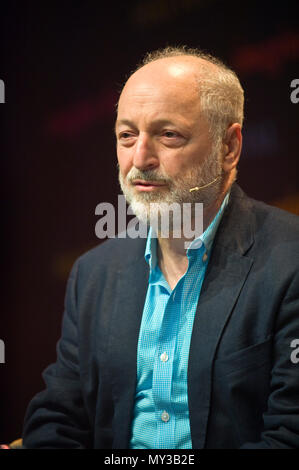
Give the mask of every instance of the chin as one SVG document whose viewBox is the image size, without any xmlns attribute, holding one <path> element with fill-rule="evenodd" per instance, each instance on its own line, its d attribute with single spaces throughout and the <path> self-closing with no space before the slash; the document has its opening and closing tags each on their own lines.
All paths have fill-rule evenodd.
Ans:
<svg viewBox="0 0 299 470">
<path fill-rule="evenodd" d="M 143 202 L 139 201 L 138 201 L 134 198 L 132 198 L 131 202 L 129 202 L 132 211 L 138 219 L 141 222 L 146 225 L 148 225 L 149 219 L 149 215 L 150 211 L 149 209 L 149 205 Z"/>
</svg>

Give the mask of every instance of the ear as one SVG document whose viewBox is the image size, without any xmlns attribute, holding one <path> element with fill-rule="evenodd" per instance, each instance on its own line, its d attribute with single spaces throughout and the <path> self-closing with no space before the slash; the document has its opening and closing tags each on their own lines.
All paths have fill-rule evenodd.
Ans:
<svg viewBox="0 0 299 470">
<path fill-rule="evenodd" d="M 242 138 L 241 125 L 238 123 L 233 123 L 227 130 L 223 146 L 224 147 L 223 164 L 222 164 L 224 172 L 229 172 L 234 169 L 237 165 L 240 157 L 242 146 Z"/>
</svg>

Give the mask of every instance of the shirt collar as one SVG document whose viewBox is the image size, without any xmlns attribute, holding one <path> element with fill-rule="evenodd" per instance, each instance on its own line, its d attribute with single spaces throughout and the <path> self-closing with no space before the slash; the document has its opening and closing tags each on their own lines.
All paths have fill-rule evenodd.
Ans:
<svg viewBox="0 0 299 470">
<path fill-rule="evenodd" d="M 197 254 L 199 249 L 203 246 L 208 253 L 211 249 L 216 233 L 225 209 L 228 203 L 229 199 L 229 191 L 225 197 L 219 210 L 216 215 L 212 221 L 203 233 L 198 237 L 194 239 L 190 245 L 187 250 L 187 256 L 190 257 Z M 157 262 L 157 238 L 153 236 L 152 226 L 150 227 L 148 233 L 144 256 L 146 261 L 149 265 L 151 270 L 155 269 Z"/>
</svg>

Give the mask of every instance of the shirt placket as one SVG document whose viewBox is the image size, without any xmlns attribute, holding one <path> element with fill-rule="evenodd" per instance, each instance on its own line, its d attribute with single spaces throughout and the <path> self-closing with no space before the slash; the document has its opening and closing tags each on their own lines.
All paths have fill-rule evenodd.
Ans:
<svg viewBox="0 0 299 470">
<path fill-rule="evenodd" d="M 175 419 L 175 414 L 172 405 L 171 395 L 172 391 L 173 368 L 174 358 L 177 342 L 177 336 L 180 312 L 179 291 L 179 285 L 177 285 L 170 296 L 165 310 L 160 332 L 159 339 L 156 351 L 153 372 L 153 398 L 155 406 L 155 412 L 157 427 L 156 448 L 174 448 Z"/>
</svg>

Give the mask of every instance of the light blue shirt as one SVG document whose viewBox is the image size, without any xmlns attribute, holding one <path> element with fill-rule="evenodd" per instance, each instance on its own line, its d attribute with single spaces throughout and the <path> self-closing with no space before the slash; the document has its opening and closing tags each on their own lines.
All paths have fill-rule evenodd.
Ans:
<svg viewBox="0 0 299 470">
<path fill-rule="evenodd" d="M 137 356 L 137 381 L 130 448 L 161 449 L 187 449 L 192 447 L 189 418 L 187 382 L 187 373 L 189 350 L 193 324 L 201 289 L 209 259 L 214 238 L 229 197 L 227 194 L 217 214 L 211 223 L 201 236 L 193 240 L 187 251 L 188 267 L 186 273 L 182 276 L 172 291 L 158 265 L 157 252 L 157 239 L 151 235 L 153 230 L 149 230 L 145 252 L 145 258 L 150 267 L 149 283 L 142 318 L 139 336 Z"/>
</svg>

